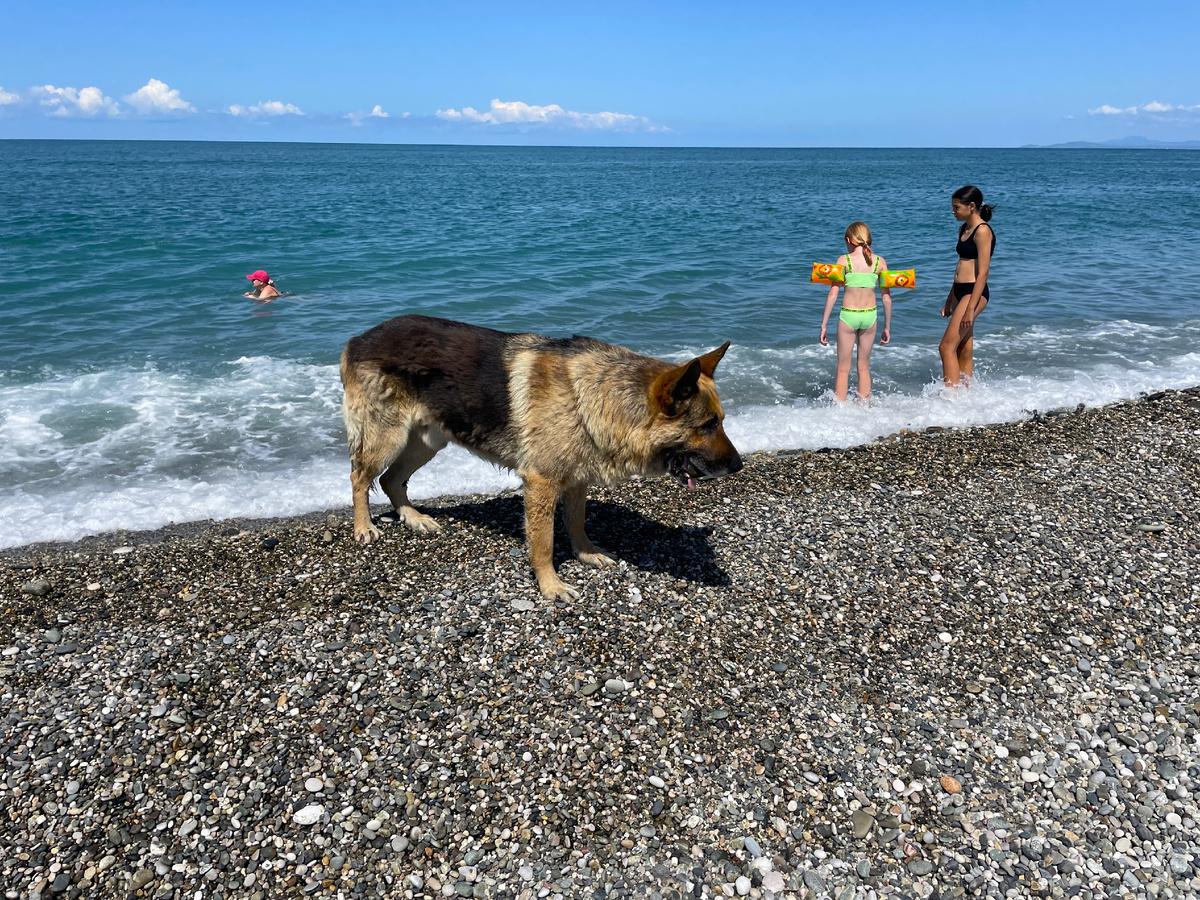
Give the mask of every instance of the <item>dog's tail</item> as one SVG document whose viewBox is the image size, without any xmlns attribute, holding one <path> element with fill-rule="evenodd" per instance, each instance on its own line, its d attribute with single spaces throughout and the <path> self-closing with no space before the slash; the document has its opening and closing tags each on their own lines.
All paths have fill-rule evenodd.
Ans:
<svg viewBox="0 0 1200 900">
<path fill-rule="evenodd" d="M 355 371 L 348 358 L 348 347 L 342 351 L 340 359 L 340 372 L 343 389 L 342 412 L 347 434 L 348 447 L 352 459 L 357 458 L 363 450 L 364 430 L 362 415 L 363 401 L 362 388 Z"/>
</svg>

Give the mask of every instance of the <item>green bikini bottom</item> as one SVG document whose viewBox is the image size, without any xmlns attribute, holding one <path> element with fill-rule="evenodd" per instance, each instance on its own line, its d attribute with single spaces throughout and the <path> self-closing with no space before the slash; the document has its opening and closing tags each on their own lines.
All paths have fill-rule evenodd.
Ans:
<svg viewBox="0 0 1200 900">
<path fill-rule="evenodd" d="M 839 320 L 853 330 L 862 331 L 875 327 L 877 320 L 877 306 L 866 309 L 848 309 L 843 307 L 840 312 Z"/>
</svg>

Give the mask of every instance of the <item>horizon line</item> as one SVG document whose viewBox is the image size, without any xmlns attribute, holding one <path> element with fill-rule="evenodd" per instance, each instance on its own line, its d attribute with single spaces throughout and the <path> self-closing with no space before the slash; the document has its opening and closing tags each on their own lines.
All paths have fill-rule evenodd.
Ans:
<svg viewBox="0 0 1200 900">
<path fill-rule="evenodd" d="M 494 149 L 547 149 L 712 150 L 965 150 L 1079 149 L 1140 150 L 1200 149 L 1200 140 L 1158 141 L 1134 136 L 1102 141 L 1074 140 L 1049 144 L 1032 144 L 977 146 L 963 145 L 792 145 L 717 144 L 675 145 L 609 144 L 512 144 L 360 141 L 271 139 L 255 140 L 216 138 L 108 138 L 38 137 L 0 137 L 0 142 L 159 143 L 282 144 L 329 146 L 473 148 Z M 1161 146 L 1112 146 L 1116 141 L 1144 140 Z M 1196 144 L 1196 148 L 1187 148 L 1187 144 Z"/>
</svg>

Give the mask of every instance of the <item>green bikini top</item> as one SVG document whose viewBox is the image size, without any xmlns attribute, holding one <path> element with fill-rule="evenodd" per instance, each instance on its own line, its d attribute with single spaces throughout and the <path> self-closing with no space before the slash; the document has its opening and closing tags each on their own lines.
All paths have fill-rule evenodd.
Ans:
<svg viewBox="0 0 1200 900">
<path fill-rule="evenodd" d="M 880 258 L 876 255 L 871 272 L 853 273 L 852 268 L 851 256 L 848 253 L 844 274 L 845 279 L 844 283 L 846 287 L 873 288 L 877 286 L 879 280 L 880 266 Z"/>
</svg>

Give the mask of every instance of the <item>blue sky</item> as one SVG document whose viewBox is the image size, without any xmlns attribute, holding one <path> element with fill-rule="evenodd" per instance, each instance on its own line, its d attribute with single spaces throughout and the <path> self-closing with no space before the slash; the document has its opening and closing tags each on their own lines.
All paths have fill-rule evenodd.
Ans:
<svg viewBox="0 0 1200 900">
<path fill-rule="evenodd" d="M 357 2 L 57 3 L 10 1 L 0 11 L 0 138 L 38 137 L 729 146 L 1007 146 L 1140 135 L 1165 140 L 1200 139 L 1200 16 L 1194 4 L 1166 2 L 1145 11 L 1127 3 L 983 2 L 827 5 L 796 3 L 361 3 Z"/>
</svg>

